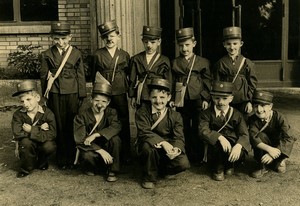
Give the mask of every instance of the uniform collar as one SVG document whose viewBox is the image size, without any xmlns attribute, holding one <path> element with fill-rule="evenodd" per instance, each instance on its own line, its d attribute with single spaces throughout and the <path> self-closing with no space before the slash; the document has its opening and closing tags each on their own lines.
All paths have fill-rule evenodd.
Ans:
<svg viewBox="0 0 300 206">
<path fill-rule="evenodd" d="M 66 48 L 62 49 L 58 47 L 57 48 L 60 54 L 62 54 L 63 51 L 67 51 L 70 45 L 67 45 Z"/>
<path fill-rule="evenodd" d="M 217 109 L 216 105 L 214 105 L 214 109 L 216 114 L 216 118 L 217 117 L 221 116 L 221 110 Z M 228 105 L 228 109 L 227 107 L 224 111 L 224 116 L 226 116 L 228 112 L 230 107 Z"/>
<path fill-rule="evenodd" d="M 151 114 L 155 114 L 159 112 L 163 113 L 166 109 L 166 107 L 164 110 L 160 111 L 158 111 L 155 107 L 151 106 Z"/>
<path fill-rule="evenodd" d="M 271 120 L 273 116 L 273 111 L 274 110 L 270 111 L 270 114 L 267 119 L 261 119 L 262 123 L 263 122 L 269 123 Z"/>
</svg>

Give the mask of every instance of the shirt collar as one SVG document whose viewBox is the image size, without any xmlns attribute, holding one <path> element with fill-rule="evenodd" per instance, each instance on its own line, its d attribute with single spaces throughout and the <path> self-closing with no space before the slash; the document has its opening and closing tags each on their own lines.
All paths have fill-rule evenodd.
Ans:
<svg viewBox="0 0 300 206">
<path fill-rule="evenodd" d="M 63 51 L 67 51 L 70 45 L 67 45 L 66 48 L 62 49 L 58 47 L 57 48 L 60 54 L 62 54 Z"/>
<path fill-rule="evenodd" d="M 38 106 L 38 111 L 37 112 L 44 114 L 45 113 L 43 107 L 39 105 Z M 24 107 L 19 111 L 26 113 L 27 111 Z"/>
<path fill-rule="evenodd" d="M 159 112 L 163 113 L 166 109 L 166 107 L 164 110 L 160 111 L 158 111 L 155 107 L 151 106 L 151 112 L 152 110 L 151 114 L 157 114 L 155 113 Z"/>
<path fill-rule="evenodd" d="M 274 110 L 270 111 L 270 114 L 267 119 L 261 119 L 262 123 L 263 122 L 269 123 L 271 120 L 273 116 L 273 111 Z"/>
<path fill-rule="evenodd" d="M 216 105 L 214 105 L 214 109 L 216 114 L 216 117 L 219 117 L 221 114 L 221 110 L 217 109 Z M 230 107 L 228 106 L 224 111 L 224 115 L 226 116 Z"/>
</svg>

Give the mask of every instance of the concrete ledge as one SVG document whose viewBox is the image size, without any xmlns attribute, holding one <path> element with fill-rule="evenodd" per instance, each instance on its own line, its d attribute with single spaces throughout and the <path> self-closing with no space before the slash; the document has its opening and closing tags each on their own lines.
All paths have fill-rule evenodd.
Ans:
<svg viewBox="0 0 300 206">
<path fill-rule="evenodd" d="M 261 87 L 257 88 L 260 89 L 272 92 L 276 94 L 277 93 L 292 94 L 300 94 L 300 87 Z"/>
</svg>

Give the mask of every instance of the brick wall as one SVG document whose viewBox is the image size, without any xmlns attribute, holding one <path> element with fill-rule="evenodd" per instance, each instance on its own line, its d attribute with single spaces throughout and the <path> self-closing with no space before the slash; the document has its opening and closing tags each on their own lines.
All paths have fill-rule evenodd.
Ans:
<svg viewBox="0 0 300 206">
<path fill-rule="evenodd" d="M 7 24 L 3 23 L 0 24 L 0 68 L 4 68 L 8 65 L 7 58 L 9 53 L 12 52 L 17 51 L 17 45 L 27 45 L 29 44 L 42 46 L 40 50 L 41 51 L 48 49 L 52 43 L 49 37 L 50 26 L 50 22 L 45 23 L 39 22 L 35 24 L 29 23 L 11 23 Z M 73 34 L 73 38 L 71 43 L 76 46 L 80 49 L 90 49 L 91 42 L 90 41 L 90 11 L 89 4 L 90 0 L 59 0 L 59 6 L 58 4 L 59 12 L 59 20 L 66 20 L 70 22 L 71 26 L 71 30 Z"/>
</svg>

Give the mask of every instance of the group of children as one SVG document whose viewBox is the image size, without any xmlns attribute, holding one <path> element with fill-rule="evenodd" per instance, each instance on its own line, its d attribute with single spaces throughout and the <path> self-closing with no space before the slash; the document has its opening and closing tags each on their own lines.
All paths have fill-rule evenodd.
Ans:
<svg viewBox="0 0 300 206">
<path fill-rule="evenodd" d="M 135 152 L 142 166 L 142 188 L 153 189 L 158 176 L 164 177 L 182 172 L 190 167 L 190 162 L 208 161 L 212 163 L 212 179 L 219 181 L 224 180 L 225 176 L 234 174 L 234 165 L 243 159 L 253 149 L 255 158 L 259 163 L 259 168 L 250 174 L 256 178 L 262 177 L 271 167 L 283 174 L 286 170 L 286 160 L 290 155 L 295 139 L 291 133 L 289 124 L 282 114 L 273 110 L 273 95 L 267 91 L 256 90 L 257 80 L 254 70 L 254 64 L 248 59 L 242 56 L 240 51 L 243 44 L 240 27 L 228 27 L 223 30 L 223 44 L 228 54 L 223 57 L 211 68 L 210 61 L 193 53 L 193 49 L 196 45 L 193 28 L 183 28 L 176 31 L 176 38 L 180 55 L 170 63 L 169 59 L 158 52 L 161 41 L 161 28 L 144 26 L 142 36 L 145 51 L 130 57 L 128 53 L 118 47 L 120 32 L 115 21 L 109 21 L 97 26 L 105 45 L 94 53 L 91 67 L 93 72 L 93 86 L 90 104 L 86 109 L 78 114 L 78 109 L 86 95 L 86 90 L 82 58 L 78 49 L 70 45 L 71 38 L 70 25 L 66 22 L 54 22 L 51 27 L 51 34 L 54 44 L 51 48 L 42 53 L 41 86 L 48 107 L 38 105 L 41 97 L 37 92 L 37 84 L 28 80 L 17 84 L 17 92 L 12 96 L 18 96 L 23 106 L 14 113 L 12 122 L 13 134 L 19 145 L 21 168 L 16 177 L 25 177 L 36 167 L 44 170 L 48 168 L 47 157 L 56 150 L 57 164 L 62 169 L 72 168 L 75 162 L 79 162 L 89 176 L 101 170 L 106 173 L 107 181 L 116 182 L 121 163 L 130 163 L 132 156 L 129 123 L 129 104 L 136 109 L 135 120 L 137 131 L 137 140 L 134 146 Z"/>
</svg>

